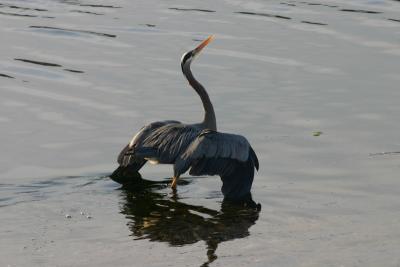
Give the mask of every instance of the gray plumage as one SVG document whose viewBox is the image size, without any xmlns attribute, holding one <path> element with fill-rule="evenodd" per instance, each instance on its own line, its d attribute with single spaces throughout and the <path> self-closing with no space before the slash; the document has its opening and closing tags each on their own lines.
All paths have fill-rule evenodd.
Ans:
<svg viewBox="0 0 400 267">
<path fill-rule="evenodd" d="M 190 69 L 190 65 L 195 56 L 213 39 L 210 37 L 197 47 L 183 55 L 181 63 L 182 71 L 189 83 L 201 98 L 204 110 L 204 118 L 201 123 L 193 124 L 184 124 L 177 121 L 166 121 L 154 122 L 144 127 L 133 137 L 131 141 L 121 152 L 118 157 L 119 168 L 110 176 L 113 180 L 113 175 L 123 173 L 123 169 L 137 172 L 148 160 L 153 163 L 174 164 L 174 180 L 172 186 L 176 186 L 176 179 L 188 170 L 191 175 L 219 175 L 223 181 L 222 192 L 226 198 L 235 199 L 251 196 L 250 192 L 254 175 L 254 167 L 258 170 L 259 166 L 256 154 L 245 137 L 234 134 L 217 132 L 216 116 L 210 99 L 205 89 L 194 77 Z"/>
<path fill-rule="evenodd" d="M 155 163 L 168 164 L 173 164 L 178 156 L 181 155 L 202 130 L 199 126 L 193 125 L 186 125 L 176 121 L 166 121 L 164 122 L 155 122 L 143 127 L 141 131 L 136 135 L 123 151 L 121 151 L 119 158 L 120 158 L 119 163 L 124 166 L 127 166 L 132 163 L 144 160 L 149 160 Z"/>
<path fill-rule="evenodd" d="M 237 163 L 244 162 L 250 160 L 258 171 L 258 160 L 254 152 L 246 138 L 237 134 L 222 133 L 206 129 L 201 132 L 191 143 L 185 152 L 181 154 L 175 162 L 174 167 L 175 175 L 179 175 L 187 171 L 191 166 L 190 175 L 229 175 Z M 218 162 L 221 164 L 212 164 L 212 167 L 203 164 L 207 161 L 209 164 L 211 161 Z"/>
</svg>

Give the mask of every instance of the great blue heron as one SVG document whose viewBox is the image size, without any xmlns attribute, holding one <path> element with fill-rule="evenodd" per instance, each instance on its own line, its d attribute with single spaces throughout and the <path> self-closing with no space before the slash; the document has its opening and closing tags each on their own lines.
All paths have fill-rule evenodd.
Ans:
<svg viewBox="0 0 400 267">
<path fill-rule="evenodd" d="M 125 170 L 136 172 L 148 161 L 152 163 L 173 164 L 174 173 L 171 186 L 175 190 L 180 175 L 190 169 L 189 174 L 194 176 L 207 175 L 219 175 L 223 181 L 222 190 L 225 199 L 236 201 L 237 200 L 247 199 L 252 201 L 250 192 L 254 176 L 254 167 L 258 170 L 259 166 L 256 154 L 245 137 L 239 135 L 217 132 L 216 118 L 213 106 L 205 89 L 194 77 L 190 68 L 191 63 L 204 47 L 212 41 L 214 36 L 210 36 L 194 49 L 182 55 L 181 64 L 182 72 L 192 87 L 200 96 L 204 110 L 204 118 L 201 123 L 191 124 L 185 124 L 178 121 L 160 121 L 151 123 L 143 127 L 122 150 L 118 158 L 119 167 L 110 177 L 118 182 L 117 174 Z"/>
</svg>

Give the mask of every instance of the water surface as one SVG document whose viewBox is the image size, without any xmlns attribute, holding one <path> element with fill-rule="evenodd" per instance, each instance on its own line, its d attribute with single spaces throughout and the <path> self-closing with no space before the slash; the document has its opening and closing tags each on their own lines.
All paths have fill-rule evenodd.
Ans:
<svg viewBox="0 0 400 267">
<path fill-rule="evenodd" d="M 0 265 L 9 266 L 240 266 L 395 266 L 400 265 L 399 156 L 399 117 L 400 2 L 388 0 L 316 1 L 144 1 L 112 0 L 108 1 L 0 0 L 1 45 L 0 52 L 0 136 L 2 141 L 0 159 Z M 116 166 L 115 160 L 120 150 L 143 124 L 156 120 L 173 119 L 195 123 L 202 118 L 200 101 L 182 76 L 179 63 L 181 55 L 211 34 L 216 34 L 216 39 L 193 64 L 193 72 L 208 90 L 217 114 L 218 126 L 221 131 L 243 134 L 249 139 L 260 159 L 260 171 L 255 178 L 252 196 L 264 206 L 260 214 L 235 211 L 223 204 L 219 177 L 184 178 L 175 196 L 166 186 L 172 173 L 171 166 L 146 166 L 141 173 L 148 182 L 142 191 L 123 189 L 106 177 Z"/>
</svg>

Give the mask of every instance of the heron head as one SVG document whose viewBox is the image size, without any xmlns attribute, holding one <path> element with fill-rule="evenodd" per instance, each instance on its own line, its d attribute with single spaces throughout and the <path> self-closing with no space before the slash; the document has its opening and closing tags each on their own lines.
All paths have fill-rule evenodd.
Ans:
<svg viewBox="0 0 400 267">
<path fill-rule="evenodd" d="M 183 55 L 181 59 L 181 65 L 183 70 L 184 65 L 189 64 L 190 64 L 193 59 L 201 52 L 203 48 L 209 44 L 214 38 L 214 37 L 215 36 L 211 35 L 199 45 L 194 49 L 184 54 Z"/>
</svg>

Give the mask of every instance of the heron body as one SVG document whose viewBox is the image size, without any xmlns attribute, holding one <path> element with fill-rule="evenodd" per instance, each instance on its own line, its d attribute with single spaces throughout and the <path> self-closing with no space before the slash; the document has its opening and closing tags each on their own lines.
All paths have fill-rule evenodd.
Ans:
<svg viewBox="0 0 400 267">
<path fill-rule="evenodd" d="M 174 174 L 171 187 L 175 189 L 179 176 L 189 170 L 189 174 L 194 176 L 207 175 L 219 175 L 223 183 L 222 192 L 226 199 L 236 200 L 252 198 L 250 192 L 254 176 L 254 170 L 259 168 L 258 158 L 246 138 L 240 135 L 218 132 L 214 109 L 206 90 L 193 76 L 190 67 L 192 61 L 214 37 L 210 36 L 197 47 L 183 55 L 181 62 L 182 71 L 191 86 L 200 96 L 204 110 L 204 118 L 201 123 L 191 124 L 185 124 L 178 121 L 162 121 L 150 123 L 142 128 L 123 149 L 118 157 L 119 168 L 115 170 L 127 169 L 137 172 L 147 162 L 165 164 L 173 164 Z"/>
</svg>

